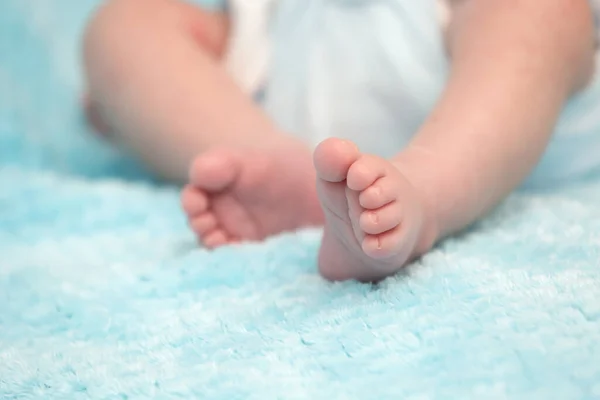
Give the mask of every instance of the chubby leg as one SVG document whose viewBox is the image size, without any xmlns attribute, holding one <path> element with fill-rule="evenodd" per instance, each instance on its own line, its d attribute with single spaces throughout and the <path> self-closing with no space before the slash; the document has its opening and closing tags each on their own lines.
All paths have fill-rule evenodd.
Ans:
<svg viewBox="0 0 600 400">
<path fill-rule="evenodd" d="M 461 230 L 483 216 L 505 198 L 529 173 L 543 153 L 565 101 L 588 81 L 593 70 L 594 40 L 589 4 L 585 1 L 559 0 L 551 2 L 528 0 L 479 1 L 466 0 L 452 2 L 454 18 L 447 34 L 452 58 L 452 72 L 446 89 L 430 117 L 407 148 L 390 161 L 362 154 L 352 144 L 334 139 L 324 142 L 315 153 L 320 198 L 326 214 L 325 232 L 319 259 L 320 272 L 327 278 L 335 280 L 355 279 L 376 280 L 392 274 L 404 266 L 407 261 L 428 251 L 435 242 Z"/>
<path fill-rule="evenodd" d="M 179 182 L 190 181 L 182 194 L 182 201 L 191 226 L 205 246 L 214 247 L 235 241 L 261 239 L 272 234 L 323 222 L 314 186 L 315 174 L 309 149 L 302 143 L 279 131 L 260 109 L 238 87 L 221 66 L 220 60 L 227 44 L 228 21 L 226 16 L 207 12 L 178 0 L 112 0 L 99 9 L 89 25 L 85 39 L 84 57 L 88 84 L 87 109 L 90 122 L 130 150 L 162 177 Z"/>
<path fill-rule="evenodd" d="M 110 129 L 114 140 L 130 150 L 158 174 L 167 179 L 182 182 L 186 181 L 189 166 L 195 156 L 214 146 L 255 146 L 259 143 L 275 146 L 284 138 L 257 106 L 242 92 L 219 64 L 219 60 L 227 45 L 228 19 L 224 14 L 208 12 L 179 0 L 111 0 L 101 6 L 89 23 L 84 40 L 84 62 L 91 115 L 98 121 L 101 114 L 104 129 Z"/>
</svg>

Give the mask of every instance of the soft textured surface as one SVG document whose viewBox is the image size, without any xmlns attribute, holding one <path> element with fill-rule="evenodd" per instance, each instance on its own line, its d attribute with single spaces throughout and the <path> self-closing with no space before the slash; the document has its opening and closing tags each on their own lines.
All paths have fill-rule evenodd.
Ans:
<svg viewBox="0 0 600 400">
<path fill-rule="evenodd" d="M 317 277 L 315 262 L 319 231 L 283 236 L 262 244 L 225 249 L 210 253 L 196 247 L 179 210 L 176 189 L 155 186 L 138 166 L 94 139 L 81 123 L 77 103 L 79 85 L 76 40 L 93 0 L 1 0 L 0 17 L 0 399 L 219 398 L 442 398 L 600 399 L 600 183 L 592 181 L 553 193 L 516 195 L 490 219 L 463 237 L 448 242 L 402 274 L 375 287 L 353 283 L 331 285 Z"/>
</svg>

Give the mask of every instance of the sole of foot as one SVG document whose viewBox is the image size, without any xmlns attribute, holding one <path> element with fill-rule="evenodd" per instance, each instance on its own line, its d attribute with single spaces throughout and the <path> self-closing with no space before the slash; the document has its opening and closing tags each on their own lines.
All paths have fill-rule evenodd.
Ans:
<svg viewBox="0 0 600 400">
<path fill-rule="evenodd" d="M 325 230 L 319 257 L 319 270 L 326 279 L 337 281 L 350 280 L 377 281 L 394 274 L 423 251 L 425 237 L 425 216 L 423 203 L 417 191 L 393 163 L 379 157 L 361 153 L 355 144 L 348 141 L 332 138 L 321 143 L 314 152 L 314 163 L 317 173 L 317 191 L 325 216 Z"/>
<path fill-rule="evenodd" d="M 238 242 L 262 240 L 272 235 L 305 227 L 323 225 L 323 214 L 320 208 L 315 187 L 315 173 L 308 148 L 296 144 L 267 150 L 247 149 L 217 149 L 206 152 L 196 158 L 190 170 L 189 184 L 182 191 L 182 203 L 191 227 L 202 244 L 208 248 L 214 248 Z"/>
</svg>

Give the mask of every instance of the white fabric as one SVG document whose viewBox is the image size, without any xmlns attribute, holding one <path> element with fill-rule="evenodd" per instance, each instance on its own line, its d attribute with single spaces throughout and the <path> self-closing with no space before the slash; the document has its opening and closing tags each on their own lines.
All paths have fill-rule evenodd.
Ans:
<svg viewBox="0 0 600 400">
<path fill-rule="evenodd" d="M 407 144 L 431 111 L 444 88 L 449 68 L 441 33 L 452 20 L 447 0 L 232 0 L 229 5 L 233 24 L 232 36 L 226 62 L 227 67 L 243 89 L 253 95 L 266 88 L 260 104 L 281 128 L 314 146 L 327 137 L 339 137 L 354 141 L 363 151 L 386 157 L 394 155 Z M 558 121 L 553 138 L 541 161 L 528 180 L 527 185 L 543 186 L 575 177 L 600 167 L 600 75 L 587 88 L 566 105 Z M 590 0 L 597 21 L 600 14 L 600 0 Z"/>
<path fill-rule="evenodd" d="M 255 93 L 262 89 L 267 78 L 270 58 L 271 46 L 269 35 L 269 27 L 276 3 L 280 0 L 227 0 L 227 7 L 232 21 L 228 49 L 224 61 L 226 68 L 232 75 L 238 84 L 248 93 Z M 451 8 L 449 4 L 450 0 L 436 0 L 437 14 L 441 31 L 446 31 L 452 19 Z M 590 0 L 596 22 L 600 22 L 600 0 Z M 597 24 L 596 36 L 600 44 L 600 25 Z M 600 50 L 597 56 L 597 64 L 600 64 Z"/>
<path fill-rule="evenodd" d="M 270 56 L 269 24 L 274 6 L 277 0 L 229 0 L 227 6 L 231 21 L 228 49 L 224 61 L 225 67 L 244 90 L 249 93 L 254 93 L 260 90 L 266 78 Z"/>
</svg>

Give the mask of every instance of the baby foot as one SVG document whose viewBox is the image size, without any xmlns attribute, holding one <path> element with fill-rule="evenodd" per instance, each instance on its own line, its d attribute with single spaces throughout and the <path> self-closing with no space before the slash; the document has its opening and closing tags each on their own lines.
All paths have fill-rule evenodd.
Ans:
<svg viewBox="0 0 600 400">
<path fill-rule="evenodd" d="M 315 174 L 308 149 L 299 145 L 279 148 L 275 150 L 244 150 L 225 149 L 209 151 L 197 157 L 190 170 L 190 182 L 182 193 L 182 203 L 191 227 L 206 247 L 213 248 L 240 241 L 252 241 L 261 240 L 271 235 L 307 226 L 322 225 L 323 219 L 315 189 Z"/>
<path fill-rule="evenodd" d="M 430 232 L 426 232 L 426 213 L 418 193 L 398 169 L 390 162 L 375 156 L 362 154 L 353 143 L 336 139 L 328 139 L 319 145 L 313 156 L 318 176 L 317 190 L 325 215 L 325 231 L 319 257 L 319 270 L 324 277 L 335 281 L 353 279 L 364 281 L 375 281 L 394 274 L 409 261 L 426 251 L 431 245 Z"/>
</svg>

